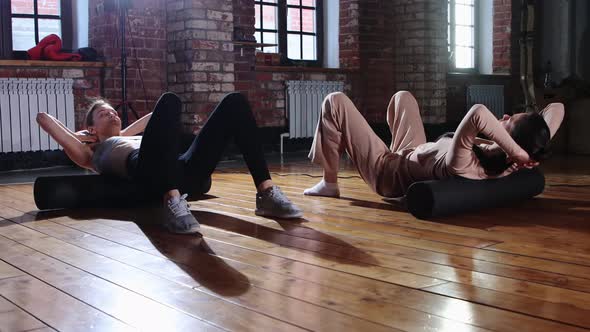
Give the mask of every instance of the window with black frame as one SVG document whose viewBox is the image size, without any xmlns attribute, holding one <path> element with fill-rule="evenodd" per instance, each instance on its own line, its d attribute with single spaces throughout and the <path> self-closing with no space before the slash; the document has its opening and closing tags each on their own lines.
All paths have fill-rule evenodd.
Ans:
<svg viewBox="0 0 590 332">
<path fill-rule="evenodd" d="M 25 51 L 33 47 L 47 35 L 54 34 L 60 36 L 64 43 L 64 48 L 71 47 L 71 0 L 10 0 L 6 1 L 2 0 L 0 7 L 0 20 L 2 28 L 2 52 L 5 57 L 9 57 L 14 52 Z"/>
<path fill-rule="evenodd" d="M 278 0 L 265 0 L 263 1 L 255 1 L 255 38 L 258 43 L 267 44 L 273 44 L 278 46 L 259 47 L 263 52 L 274 53 L 278 53 L 279 26 L 278 22 L 279 8 Z"/>
<path fill-rule="evenodd" d="M 477 45 L 476 41 L 477 23 L 477 9 L 475 0 L 448 0 L 448 48 L 450 64 L 449 70 L 454 71 L 466 71 L 468 72 L 477 70 L 476 52 Z"/>
<path fill-rule="evenodd" d="M 296 64 L 302 64 L 312 66 L 320 66 L 322 62 L 323 34 L 322 36 L 323 23 L 322 16 L 323 0 L 256 0 L 255 5 L 255 36 L 258 43 L 276 45 L 278 46 L 262 46 L 258 48 L 264 52 L 275 53 L 279 52 L 285 55 L 287 59 Z"/>
</svg>

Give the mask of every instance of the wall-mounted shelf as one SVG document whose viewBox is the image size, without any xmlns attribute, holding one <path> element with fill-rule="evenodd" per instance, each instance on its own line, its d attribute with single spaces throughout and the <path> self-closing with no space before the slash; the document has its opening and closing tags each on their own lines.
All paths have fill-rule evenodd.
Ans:
<svg viewBox="0 0 590 332">
<path fill-rule="evenodd" d="M 86 67 L 101 68 L 106 66 L 104 62 L 77 61 L 56 61 L 34 60 L 0 60 L 0 66 L 23 67 Z"/>
</svg>

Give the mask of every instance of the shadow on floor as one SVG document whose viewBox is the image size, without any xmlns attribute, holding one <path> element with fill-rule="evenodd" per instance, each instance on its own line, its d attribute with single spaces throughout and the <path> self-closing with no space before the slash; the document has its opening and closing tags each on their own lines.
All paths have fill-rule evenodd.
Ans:
<svg viewBox="0 0 590 332">
<path fill-rule="evenodd" d="M 367 208 L 378 209 L 389 211 L 402 212 L 408 212 L 404 202 L 397 199 L 386 198 L 382 198 L 383 202 L 384 203 L 361 200 L 355 198 L 345 197 L 340 197 L 341 200 L 349 201 L 351 206 Z"/>
<path fill-rule="evenodd" d="M 177 235 L 166 232 L 158 225 L 154 208 L 142 209 L 97 209 L 40 211 L 28 220 L 45 220 L 62 217 L 67 217 L 78 220 L 107 219 L 132 222 L 136 224 L 157 250 L 183 270 L 199 285 L 217 294 L 224 296 L 238 296 L 246 292 L 250 286 L 248 277 L 233 267 L 236 262 L 224 260 L 207 244 L 207 240 L 195 235 Z M 275 244 L 304 250 L 308 253 L 343 264 L 365 266 L 379 264 L 374 257 L 350 244 L 335 237 L 301 225 L 302 219 L 298 221 L 288 220 L 274 220 L 283 230 L 273 228 L 228 215 L 206 211 L 192 211 L 196 218 L 204 225 Z"/>
<path fill-rule="evenodd" d="M 311 228 L 305 227 L 303 223 L 305 219 L 292 220 L 274 219 L 268 219 L 275 222 L 281 226 L 283 230 L 278 230 L 272 227 L 262 225 L 231 216 L 205 211 L 193 211 L 193 213 L 202 224 L 247 236 L 256 238 L 273 244 L 305 250 L 312 254 L 319 255 L 323 258 L 335 261 L 339 263 L 361 266 L 375 265 L 379 263 L 373 256 L 338 238 Z M 344 259 L 351 256 L 355 260 Z"/>
<path fill-rule="evenodd" d="M 195 235 L 180 235 L 167 233 L 155 223 L 153 209 L 111 209 L 107 210 L 58 210 L 38 212 L 33 220 L 45 220 L 62 217 L 67 217 L 78 220 L 103 219 L 109 219 L 132 222 L 138 226 L 145 236 L 161 254 L 174 263 L 196 282 L 201 287 L 225 297 L 233 297 L 246 293 L 251 286 L 248 277 L 230 265 L 213 251 L 199 234 Z"/>
<path fill-rule="evenodd" d="M 428 221 L 437 222 L 451 225 L 482 229 L 486 229 L 499 226 L 537 227 L 541 226 L 559 229 L 565 229 L 576 232 L 585 232 L 590 233 L 590 202 L 586 201 L 575 200 L 547 197 L 537 197 L 532 199 L 506 207 L 489 209 L 459 216 L 452 216 L 428 219 Z"/>
</svg>

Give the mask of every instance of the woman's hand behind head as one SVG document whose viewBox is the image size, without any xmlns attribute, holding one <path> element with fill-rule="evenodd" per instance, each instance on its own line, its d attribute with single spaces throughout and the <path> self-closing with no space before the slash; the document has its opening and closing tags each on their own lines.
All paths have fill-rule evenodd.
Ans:
<svg viewBox="0 0 590 332">
<path fill-rule="evenodd" d="M 83 143 L 90 144 L 95 143 L 98 141 L 98 137 L 89 133 L 87 130 L 81 130 L 83 131 L 76 132 L 75 137 Z"/>
<path fill-rule="evenodd" d="M 549 128 L 542 116 L 537 113 L 532 112 L 530 113 L 519 114 L 520 116 L 513 124 L 510 134 L 516 143 L 520 146 L 522 151 L 516 156 L 510 156 L 513 161 L 524 165 L 547 159 L 550 155 L 548 144 L 551 137 Z"/>
<path fill-rule="evenodd" d="M 520 149 L 520 152 L 515 155 L 511 156 L 510 155 L 508 160 L 516 165 L 517 165 L 518 169 L 527 168 L 533 168 L 539 165 L 539 162 L 535 161 L 536 160 L 531 159 L 530 155 L 523 149 Z"/>
</svg>

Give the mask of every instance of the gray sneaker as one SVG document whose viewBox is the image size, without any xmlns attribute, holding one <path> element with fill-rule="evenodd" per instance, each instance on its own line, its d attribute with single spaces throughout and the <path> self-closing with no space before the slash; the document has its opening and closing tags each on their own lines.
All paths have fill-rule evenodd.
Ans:
<svg viewBox="0 0 590 332">
<path fill-rule="evenodd" d="M 260 193 L 257 193 L 256 198 L 256 207 L 255 214 L 261 216 L 282 218 L 284 219 L 299 218 L 303 216 L 302 210 L 292 203 L 276 185 Z"/>
<path fill-rule="evenodd" d="M 168 200 L 167 205 L 164 209 L 165 211 L 165 221 L 163 225 L 170 232 L 178 234 L 187 234 L 200 233 L 200 226 L 196 219 L 192 214 L 189 208 L 189 205 L 185 198 L 189 195 L 185 194 L 179 197 L 175 197 Z"/>
</svg>

